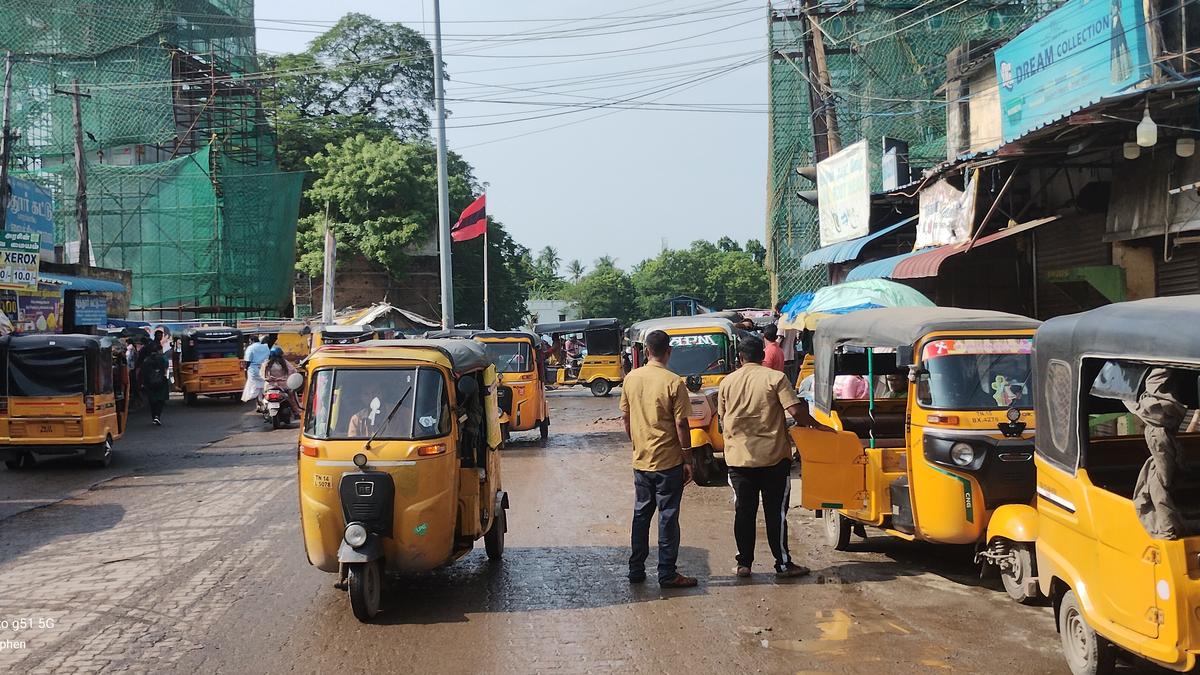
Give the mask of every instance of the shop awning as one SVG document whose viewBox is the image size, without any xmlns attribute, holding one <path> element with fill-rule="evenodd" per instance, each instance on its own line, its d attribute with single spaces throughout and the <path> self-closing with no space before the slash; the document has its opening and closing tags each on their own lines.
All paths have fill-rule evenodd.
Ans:
<svg viewBox="0 0 1200 675">
<path fill-rule="evenodd" d="M 894 278 L 894 271 L 899 264 L 908 259 L 936 250 L 932 248 L 925 248 L 917 251 L 909 252 L 883 259 L 862 264 L 849 271 L 846 281 L 856 281 L 869 279 Z"/>
<path fill-rule="evenodd" d="M 819 265 L 839 263 L 854 260 L 859 256 L 866 245 L 875 240 L 896 231 L 900 228 L 915 221 L 918 216 L 912 216 L 868 235 L 834 244 L 814 250 L 803 256 L 800 262 L 799 269 L 804 270 L 813 268 Z"/>
<path fill-rule="evenodd" d="M 980 238 L 972 246 L 970 242 L 946 246 L 927 248 L 863 264 L 850 271 L 847 277 L 847 281 L 876 278 L 905 279 L 933 277 L 937 275 L 942 264 L 951 257 L 1010 236 L 1030 231 L 1040 225 L 1056 220 L 1059 216 L 1052 216 L 1016 225 Z"/>
<path fill-rule="evenodd" d="M 124 293 L 126 289 L 122 284 L 110 281 L 79 277 L 44 273 L 39 273 L 39 283 L 64 287 L 64 290 L 76 291 L 93 292 Z"/>
</svg>

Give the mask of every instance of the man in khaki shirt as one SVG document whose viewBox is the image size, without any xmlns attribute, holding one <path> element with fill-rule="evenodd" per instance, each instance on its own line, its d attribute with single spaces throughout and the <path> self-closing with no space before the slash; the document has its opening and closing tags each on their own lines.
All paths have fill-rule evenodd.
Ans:
<svg viewBox="0 0 1200 675">
<path fill-rule="evenodd" d="M 670 357 L 669 337 L 662 331 L 653 331 L 644 339 L 649 363 L 630 372 L 623 381 L 620 405 L 627 435 L 632 442 L 635 495 L 628 577 L 631 584 L 645 581 L 645 563 L 649 553 L 649 530 L 656 508 L 659 512 L 658 579 L 660 587 L 679 588 L 697 586 L 697 580 L 679 573 L 676 567 L 680 538 L 679 509 L 684 486 L 692 477 L 689 420 L 690 400 L 682 379 L 666 367 Z"/>
<path fill-rule="evenodd" d="M 809 570 L 792 562 L 788 549 L 786 515 L 790 497 L 790 473 L 792 448 L 786 426 L 785 410 L 801 425 L 820 428 L 790 386 L 784 373 L 764 366 L 764 343 L 758 337 L 748 337 L 739 343 L 742 366 L 722 381 L 718 395 L 718 414 L 721 420 L 730 482 L 735 494 L 734 536 L 738 548 L 736 576 L 750 577 L 756 538 L 756 524 L 760 495 L 762 499 L 768 542 L 775 559 L 775 569 L 777 577 L 792 577 L 807 574 Z"/>
</svg>

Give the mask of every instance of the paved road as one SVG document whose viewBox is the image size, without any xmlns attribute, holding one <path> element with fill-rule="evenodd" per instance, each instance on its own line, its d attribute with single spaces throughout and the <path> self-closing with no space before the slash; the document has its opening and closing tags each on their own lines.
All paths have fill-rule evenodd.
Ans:
<svg viewBox="0 0 1200 675">
<path fill-rule="evenodd" d="M 190 409 L 173 400 L 161 430 L 136 419 L 111 469 L 99 472 L 67 464 L 47 465 L 25 473 L 0 470 L 0 628 L 0 672 L 52 673 L 102 671 L 227 673 L 393 671 L 424 673 L 682 672 L 851 673 L 906 672 L 1065 673 L 1049 608 L 1021 607 L 976 579 L 968 553 L 872 537 L 847 554 L 826 550 L 810 513 L 792 511 L 793 552 L 816 571 L 807 579 L 779 583 L 768 573 L 769 552 L 760 540 L 760 573 L 748 581 L 734 578 L 730 494 L 725 488 L 690 488 L 684 499 L 682 570 L 702 579 L 698 589 L 663 592 L 653 583 L 632 587 L 623 580 L 632 492 L 628 455 L 616 418 L 616 398 L 596 399 L 579 390 L 551 394 L 555 423 L 548 446 L 519 441 L 505 451 L 505 480 L 512 499 L 506 557 L 492 566 L 479 549 L 445 570 L 391 582 L 384 612 L 373 626 L 358 624 L 330 576 L 307 566 L 299 538 L 294 462 L 296 431 L 270 431 L 243 408 L 216 402 Z"/>
</svg>

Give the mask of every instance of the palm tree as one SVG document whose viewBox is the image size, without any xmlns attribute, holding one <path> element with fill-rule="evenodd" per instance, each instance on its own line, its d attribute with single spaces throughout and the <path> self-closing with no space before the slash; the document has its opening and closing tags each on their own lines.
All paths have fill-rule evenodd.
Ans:
<svg viewBox="0 0 1200 675">
<path fill-rule="evenodd" d="M 546 269 L 553 275 L 557 275 L 561 263 L 561 259 L 558 252 L 554 247 L 546 246 L 539 253 L 537 259 L 538 264 L 542 266 Z"/>
<path fill-rule="evenodd" d="M 594 268 L 614 268 L 616 265 L 615 259 L 607 254 L 596 259 L 594 263 Z"/>
<path fill-rule="evenodd" d="M 584 267 L 578 259 L 572 259 L 567 266 L 567 272 L 572 282 L 577 283 L 583 275 L 585 271 Z"/>
</svg>

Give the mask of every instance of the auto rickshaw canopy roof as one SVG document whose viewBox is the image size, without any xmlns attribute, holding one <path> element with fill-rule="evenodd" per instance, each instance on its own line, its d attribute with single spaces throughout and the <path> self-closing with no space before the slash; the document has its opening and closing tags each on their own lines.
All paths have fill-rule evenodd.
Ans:
<svg viewBox="0 0 1200 675">
<path fill-rule="evenodd" d="M 350 325 L 331 324 L 323 326 L 319 329 L 322 334 L 345 336 L 362 335 L 370 333 L 374 333 L 376 329 L 372 325 L 366 324 L 354 324 Z"/>
<path fill-rule="evenodd" d="M 181 333 L 181 336 L 199 340 L 222 340 L 235 339 L 240 340 L 243 334 L 241 330 L 236 328 L 223 326 L 210 326 L 208 327 L 194 327 L 186 329 Z"/>
<path fill-rule="evenodd" d="M 0 338 L 0 349 L 15 352 L 40 350 L 51 347 L 68 351 L 98 351 L 102 349 L 111 349 L 114 340 L 106 336 L 97 336 L 78 334 L 33 334 L 31 335 L 10 335 Z"/>
<path fill-rule="evenodd" d="M 1083 353 L 1155 360 L 1200 360 L 1200 341 L 1188 331 L 1179 328 L 1200 321 L 1200 294 L 1174 297 L 1163 297 L 1110 304 L 1086 312 L 1053 318 L 1044 323 L 1038 331 L 1036 347 L 1039 363 L 1052 357 L 1073 364 Z"/>
<path fill-rule="evenodd" d="M 646 335 L 655 330 L 666 330 L 689 329 L 706 330 L 712 332 L 720 331 L 731 337 L 734 333 L 735 325 L 730 319 L 708 316 L 674 316 L 646 320 L 632 324 L 626 334 L 631 343 L 643 343 Z"/>
<path fill-rule="evenodd" d="M 819 324 L 814 337 L 814 401 L 819 410 L 827 412 L 831 411 L 835 373 L 835 355 L 839 348 L 847 346 L 870 348 L 896 349 L 913 346 L 924 337 L 934 332 L 999 330 L 1024 331 L 1036 329 L 1041 323 L 1033 318 L 1003 312 L 947 307 L 898 307 L 866 309 L 848 314 L 828 317 Z"/>
<path fill-rule="evenodd" d="M 620 329 L 620 321 L 615 318 L 593 318 L 562 322 L 542 323 L 535 326 L 534 331 L 539 334 L 546 334 L 553 335 L 567 333 L 575 333 L 601 329 Z"/>
<path fill-rule="evenodd" d="M 507 331 L 468 329 L 445 329 L 436 331 L 428 331 L 423 334 L 423 338 L 430 339 L 458 338 L 477 339 L 485 340 L 490 339 L 519 339 L 530 342 L 536 348 L 540 342 L 539 336 L 533 332 L 521 330 Z"/>
<path fill-rule="evenodd" d="M 439 339 L 407 339 L 373 340 L 347 345 L 323 345 L 309 356 L 308 361 L 325 357 L 337 358 L 398 359 L 423 360 L 432 363 L 445 362 L 457 375 L 482 370 L 493 364 L 482 343 L 473 340 L 457 338 Z"/>
</svg>

